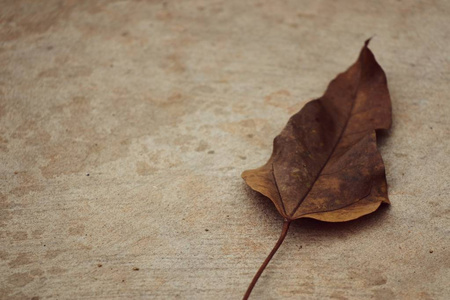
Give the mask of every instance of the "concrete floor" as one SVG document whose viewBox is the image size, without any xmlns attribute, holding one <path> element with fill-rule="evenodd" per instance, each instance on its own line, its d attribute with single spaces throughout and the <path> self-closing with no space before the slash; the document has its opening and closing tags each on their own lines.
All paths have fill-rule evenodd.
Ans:
<svg viewBox="0 0 450 300">
<path fill-rule="evenodd" d="M 282 222 L 271 202 L 247 188 L 240 177 L 241 171 L 262 165 L 271 153 L 272 141 L 291 115 L 311 99 L 320 96 L 331 79 L 355 61 L 365 38 L 376 35 L 370 46 L 388 76 L 393 106 L 393 129 L 381 139 L 380 148 L 385 162 L 392 205 L 355 221 L 336 225 L 305 219 L 294 223 L 285 241 L 254 290 L 253 299 L 450 299 L 450 206 L 449 202 L 450 148 L 450 48 L 450 1 L 190 1 L 0 1 L 0 299 L 240 299 L 255 272 L 278 238 Z"/>
</svg>

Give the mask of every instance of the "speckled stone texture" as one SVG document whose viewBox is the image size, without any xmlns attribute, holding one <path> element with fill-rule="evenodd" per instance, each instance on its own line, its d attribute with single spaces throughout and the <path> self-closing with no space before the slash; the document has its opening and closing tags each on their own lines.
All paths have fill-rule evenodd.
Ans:
<svg viewBox="0 0 450 300">
<path fill-rule="evenodd" d="M 450 299 L 450 206 L 449 202 L 450 154 L 450 52 L 449 1 L 146 1 L 12 1 L 0 1 L 0 299 L 240 299 L 254 274 L 278 238 L 283 223 L 270 201 L 248 189 L 240 177 L 241 171 L 261 165 L 270 157 L 273 137 L 279 133 L 290 116 L 311 99 L 322 95 L 329 81 L 355 61 L 365 39 L 376 34 L 370 46 L 388 76 L 393 106 L 393 129 L 380 137 L 380 149 L 385 161 L 392 205 L 355 221 L 336 225 L 303 219 L 292 225 L 288 236 L 254 290 L 253 299 Z"/>
</svg>

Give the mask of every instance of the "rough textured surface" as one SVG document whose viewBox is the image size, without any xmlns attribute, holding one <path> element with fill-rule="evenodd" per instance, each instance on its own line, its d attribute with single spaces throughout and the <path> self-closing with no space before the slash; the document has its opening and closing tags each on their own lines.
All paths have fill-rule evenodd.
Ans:
<svg viewBox="0 0 450 300">
<path fill-rule="evenodd" d="M 254 290 L 253 299 L 446 299 L 450 298 L 449 185 L 450 155 L 449 55 L 450 50 L 449 1 L 259 1 L 12 1 L 1 1 L 0 24 L 0 299 L 146 298 L 157 299 L 236 299 L 242 296 L 253 275 L 277 239 L 283 223 L 270 201 L 249 190 L 240 177 L 241 171 L 258 166 L 270 157 L 273 136 L 277 136 L 289 117 L 307 101 L 322 94 L 329 81 L 354 61 L 365 38 L 377 34 L 370 45 L 387 74 L 393 105 L 393 127 L 380 144 L 386 167 L 392 205 L 359 220 L 343 224 L 330 224 L 304 219 L 292 225 L 288 237 Z"/>
</svg>

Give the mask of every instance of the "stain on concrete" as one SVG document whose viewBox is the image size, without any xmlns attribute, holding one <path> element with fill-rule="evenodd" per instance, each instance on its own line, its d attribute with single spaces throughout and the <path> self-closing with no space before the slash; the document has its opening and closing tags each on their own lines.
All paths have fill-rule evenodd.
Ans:
<svg viewBox="0 0 450 300">
<path fill-rule="evenodd" d="M 30 258 L 28 253 L 21 253 L 17 255 L 15 259 L 11 260 L 8 264 L 11 268 L 15 268 L 20 266 L 25 265 L 32 263 L 32 261 Z"/>
<path fill-rule="evenodd" d="M 208 149 L 209 146 L 208 143 L 202 140 L 201 140 L 198 145 L 195 149 L 195 151 L 200 152 L 202 152 Z"/>
<path fill-rule="evenodd" d="M 32 231 L 32 237 L 35 239 L 37 239 L 41 238 L 41 237 L 45 231 L 42 229 L 36 229 Z"/>
<path fill-rule="evenodd" d="M 377 286 L 384 285 L 387 283 L 387 279 L 383 271 L 373 268 L 364 268 L 366 269 L 361 269 L 350 271 L 349 274 L 350 278 L 355 278 L 353 279 L 361 280 L 363 284 L 367 287 Z"/>
<path fill-rule="evenodd" d="M 25 286 L 34 280 L 33 276 L 30 275 L 29 272 L 23 272 L 21 273 L 15 273 L 7 277 L 7 282 L 12 285 L 19 288 Z"/>
<path fill-rule="evenodd" d="M 34 175 L 25 171 L 23 172 L 17 172 L 17 174 L 15 174 L 16 182 L 18 183 L 16 187 L 10 190 L 10 194 L 20 197 L 25 196 L 31 192 L 42 191 L 44 188 L 40 183 L 39 179 Z"/>
<path fill-rule="evenodd" d="M 2 228 L 6 226 L 8 221 L 12 218 L 12 216 L 10 210 L 10 202 L 8 201 L 8 197 L 4 194 L 0 192 L 0 228 Z"/>
<path fill-rule="evenodd" d="M 67 269 L 61 267 L 55 266 L 50 268 L 47 271 L 48 274 L 55 275 L 59 275 L 63 274 L 67 272 Z"/>
<path fill-rule="evenodd" d="M 253 118 L 255 119 L 248 119 L 236 122 L 221 124 L 221 129 L 232 134 L 237 137 L 239 137 L 246 140 L 250 143 L 259 146 L 263 146 L 271 145 L 266 138 L 267 132 L 276 132 L 274 127 L 265 119 Z"/>
<path fill-rule="evenodd" d="M 57 257 L 67 251 L 56 249 L 58 250 L 47 250 L 44 257 L 45 257 L 45 259 L 51 260 L 57 258 Z"/>
<path fill-rule="evenodd" d="M 77 225 L 69 227 L 68 232 L 69 235 L 74 236 L 81 236 L 85 234 L 85 226 L 82 224 L 77 224 Z"/>
<path fill-rule="evenodd" d="M 390 299 L 394 299 L 395 298 L 395 294 L 391 289 L 387 288 L 378 288 L 380 289 L 375 289 L 373 292 L 373 297 L 371 298 L 378 300 Z"/>
<path fill-rule="evenodd" d="M 9 232 L 8 235 L 9 236 L 15 241 L 23 241 L 28 239 L 28 233 L 24 231 L 16 231 L 14 232 Z"/>
<path fill-rule="evenodd" d="M 140 161 L 136 163 L 136 173 L 141 176 L 145 176 L 153 174 L 154 172 L 158 170 L 159 169 L 150 166 L 147 162 L 143 161 Z"/>
</svg>

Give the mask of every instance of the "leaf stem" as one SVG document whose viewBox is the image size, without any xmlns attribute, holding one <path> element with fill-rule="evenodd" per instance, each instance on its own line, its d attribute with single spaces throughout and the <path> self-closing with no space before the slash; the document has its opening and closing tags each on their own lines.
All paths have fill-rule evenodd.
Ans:
<svg viewBox="0 0 450 300">
<path fill-rule="evenodd" d="M 243 300 L 247 300 L 249 297 L 253 289 L 264 270 L 271 260 L 274 255 L 277 251 L 280 246 L 283 242 L 287 234 L 290 224 L 290 220 L 285 219 L 283 225 L 282 231 L 279 238 L 277 242 L 270 253 L 265 260 L 258 270 L 248 288 L 243 298 Z"/>
</svg>

